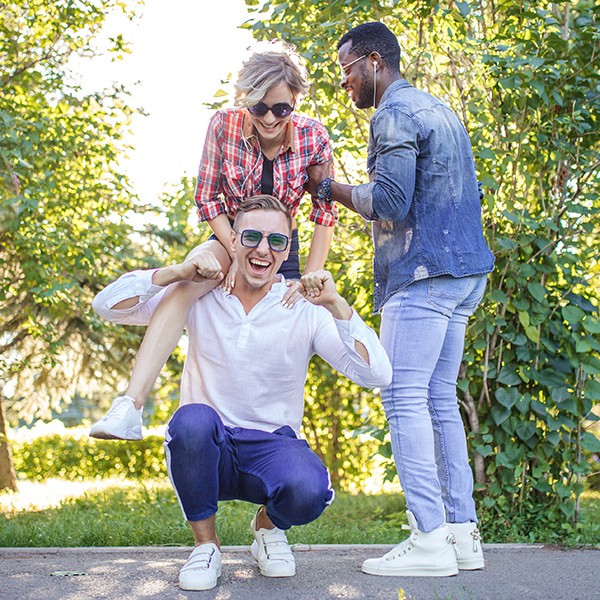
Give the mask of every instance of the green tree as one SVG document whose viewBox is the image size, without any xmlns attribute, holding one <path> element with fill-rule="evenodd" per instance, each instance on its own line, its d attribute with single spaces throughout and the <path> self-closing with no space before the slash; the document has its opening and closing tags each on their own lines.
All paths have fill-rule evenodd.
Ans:
<svg viewBox="0 0 600 600">
<path fill-rule="evenodd" d="M 353 166 L 366 155 L 369 112 L 353 110 L 338 83 L 335 42 L 352 26 L 368 20 L 381 20 L 397 33 L 403 52 L 403 74 L 411 83 L 445 100 L 462 118 L 472 138 L 480 176 L 485 188 L 484 224 L 497 261 L 486 299 L 469 328 L 459 396 L 469 434 L 480 507 L 488 529 L 496 527 L 507 536 L 548 526 L 559 535 L 563 521 L 577 521 L 577 498 L 583 489 L 582 479 L 589 470 L 587 455 L 600 449 L 600 442 L 586 429 L 595 418 L 592 408 L 600 397 L 599 372 L 598 272 L 600 135 L 598 124 L 600 97 L 598 0 L 560 2 L 508 0 L 499 4 L 485 0 L 443 3 L 421 0 L 403 2 L 319 0 L 293 2 L 246 0 L 252 18 L 245 24 L 257 39 L 282 38 L 296 45 L 310 66 L 313 83 L 307 106 L 328 128 L 335 144 L 337 177 L 355 183 L 366 180 Z M 346 266 L 363 261 L 367 247 L 363 233 L 352 239 L 345 238 L 342 260 Z M 362 276 L 356 279 L 356 288 L 370 287 Z M 350 426 L 352 422 L 345 413 L 341 418 Z"/>
<path fill-rule="evenodd" d="M 85 382 L 107 383 L 123 370 L 124 356 L 130 353 L 127 337 L 120 329 L 101 328 L 89 310 L 92 296 L 116 270 L 121 270 L 131 254 L 130 228 L 122 217 L 134 208 L 132 191 L 117 164 L 124 150 L 123 136 L 133 111 L 126 103 L 126 92 L 118 88 L 84 94 L 70 79 L 66 62 L 74 55 L 89 54 L 91 42 L 111 11 L 124 11 L 132 17 L 134 5 L 115 0 L 10 0 L 3 2 L 0 14 L 0 283 L 0 414 L 4 414 L 4 398 L 9 395 L 14 414 L 30 419 L 69 399 L 77 388 L 92 396 L 95 386 L 85 387 Z M 6 434 L 6 422 L 2 418 L 0 433 L 0 487 L 16 488 Z M 126 49 L 118 35 L 109 50 L 116 57 Z M 109 365 L 99 378 L 99 362 Z"/>
</svg>

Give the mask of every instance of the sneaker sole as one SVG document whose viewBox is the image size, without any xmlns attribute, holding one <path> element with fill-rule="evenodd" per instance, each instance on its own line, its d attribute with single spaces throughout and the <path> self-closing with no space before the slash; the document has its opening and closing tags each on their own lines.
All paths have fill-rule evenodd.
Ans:
<svg viewBox="0 0 600 600">
<path fill-rule="evenodd" d="M 200 591 L 212 589 L 218 584 L 218 579 L 221 575 L 221 569 L 218 569 L 215 577 L 213 582 L 202 583 L 186 582 L 182 582 L 180 579 L 178 584 L 180 589 L 190 591 Z"/>
<path fill-rule="evenodd" d="M 117 440 L 134 441 L 138 441 L 143 439 L 142 433 L 135 430 L 126 431 L 122 436 L 103 430 L 92 431 L 89 432 L 89 437 L 106 440 Z"/>
<path fill-rule="evenodd" d="M 464 562 L 459 561 L 458 566 L 459 570 L 466 570 L 468 571 L 473 570 L 480 570 L 485 568 L 485 564 L 484 561 Z"/>
<path fill-rule="evenodd" d="M 274 570 L 270 572 L 267 568 L 262 568 L 259 564 L 259 570 L 262 575 L 266 577 L 273 578 L 279 578 L 290 577 L 295 576 L 295 567 L 287 572 Z"/>
<path fill-rule="evenodd" d="M 452 565 L 447 567 L 419 567 L 391 570 L 387 570 L 376 567 L 373 567 L 362 565 L 362 572 L 370 575 L 387 576 L 405 576 L 428 577 L 439 577 L 454 576 L 458 574 L 458 569 L 456 565 Z"/>
</svg>

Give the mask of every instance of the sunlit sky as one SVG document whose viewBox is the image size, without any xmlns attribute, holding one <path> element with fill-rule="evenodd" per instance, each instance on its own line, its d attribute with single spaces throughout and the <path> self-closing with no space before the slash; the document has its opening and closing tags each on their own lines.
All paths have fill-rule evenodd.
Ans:
<svg viewBox="0 0 600 600">
<path fill-rule="evenodd" d="M 130 141 L 135 148 L 122 163 L 132 182 L 135 190 L 144 201 L 153 202 L 169 183 L 176 183 L 184 174 L 196 176 L 208 121 L 213 112 L 202 105 L 211 99 L 229 73 L 237 71 L 248 47 L 252 44 L 251 33 L 237 28 L 248 18 L 244 0 L 219 0 L 212 2 L 197 0 L 146 0 L 141 17 L 132 22 L 116 15 L 107 22 L 101 37 L 122 33 L 131 44 L 132 52 L 121 61 L 111 62 L 105 57 L 73 62 L 72 66 L 86 91 L 94 91 L 109 86 L 114 82 L 123 83 L 133 93 L 129 104 L 143 107 L 149 116 L 136 116 L 132 124 L 132 137 Z"/>
</svg>

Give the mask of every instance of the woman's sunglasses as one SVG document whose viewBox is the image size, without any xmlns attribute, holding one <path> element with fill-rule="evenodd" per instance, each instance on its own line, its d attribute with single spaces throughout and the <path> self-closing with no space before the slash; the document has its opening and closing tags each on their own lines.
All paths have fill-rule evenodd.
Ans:
<svg viewBox="0 0 600 600">
<path fill-rule="evenodd" d="M 260 117 L 265 116 L 270 110 L 276 118 L 282 118 L 286 117 L 292 113 L 294 109 L 294 107 L 287 103 L 278 103 L 272 106 L 267 106 L 265 103 L 261 102 L 251 107 L 248 107 L 248 111 L 254 116 Z"/>
<path fill-rule="evenodd" d="M 252 248 L 258 247 L 261 242 L 264 234 L 257 230 L 247 229 L 240 232 L 240 240 L 243 246 Z M 282 252 L 287 249 L 289 242 L 289 237 L 280 233 L 271 233 L 266 236 L 268 244 L 271 250 L 277 252 Z"/>
</svg>

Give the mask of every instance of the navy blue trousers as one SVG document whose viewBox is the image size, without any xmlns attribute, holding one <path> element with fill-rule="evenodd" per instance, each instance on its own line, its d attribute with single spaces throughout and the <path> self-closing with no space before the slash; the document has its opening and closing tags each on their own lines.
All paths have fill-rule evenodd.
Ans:
<svg viewBox="0 0 600 600">
<path fill-rule="evenodd" d="M 252 429 L 226 427 L 212 407 L 201 404 L 188 404 L 179 408 L 170 420 L 166 435 L 165 450 L 169 474 L 187 521 L 200 521 L 216 513 L 218 500 L 238 499 L 266 506 L 267 515 L 278 528 L 285 530 L 294 525 L 306 524 L 318 518 L 334 497 L 327 469 L 305 440 L 297 438 L 293 430 L 287 425 L 271 433 Z"/>
</svg>

